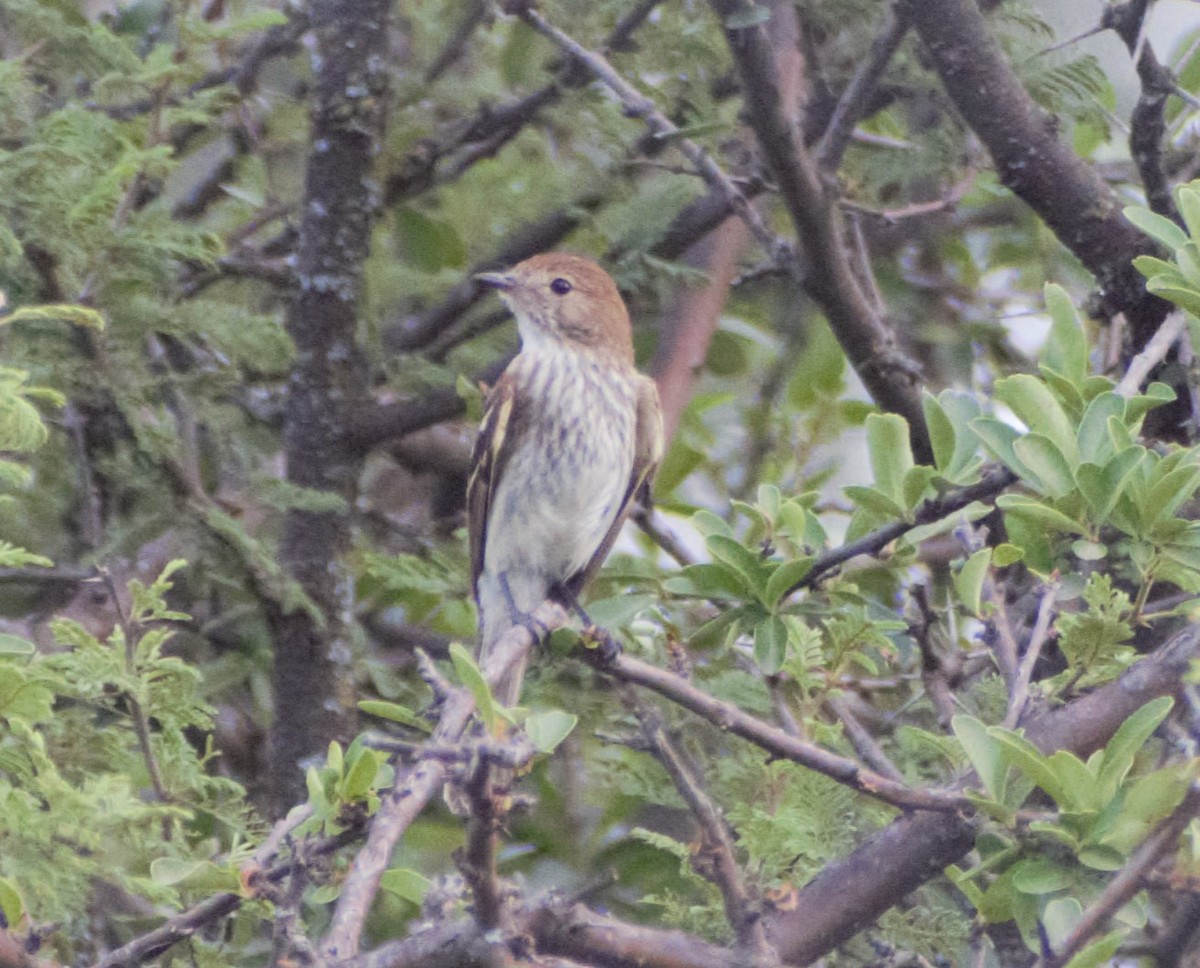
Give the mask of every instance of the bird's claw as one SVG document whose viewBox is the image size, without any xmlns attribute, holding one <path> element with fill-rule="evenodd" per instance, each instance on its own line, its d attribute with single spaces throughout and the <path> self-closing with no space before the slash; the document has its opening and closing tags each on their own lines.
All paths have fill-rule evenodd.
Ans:
<svg viewBox="0 0 1200 968">
<path fill-rule="evenodd" d="M 609 632 L 593 623 L 586 626 L 581 632 L 586 646 L 592 649 L 603 666 L 610 666 L 619 658 L 623 651 L 621 646 Z"/>
</svg>

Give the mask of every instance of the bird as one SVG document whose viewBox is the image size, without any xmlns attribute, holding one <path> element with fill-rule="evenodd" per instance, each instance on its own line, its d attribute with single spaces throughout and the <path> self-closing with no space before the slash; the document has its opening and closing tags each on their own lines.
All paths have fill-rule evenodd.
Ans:
<svg viewBox="0 0 1200 968">
<path fill-rule="evenodd" d="M 598 263 L 580 255 L 552 252 L 532 256 L 506 271 L 484 272 L 474 278 L 495 289 L 515 318 L 522 347 L 487 394 L 467 489 L 467 511 L 472 591 L 478 608 L 478 655 L 484 660 L 500 637 L 515 624 L 529 624 L 531 613 L 549 597 L 584 614 L 577 597 L 605 560 L 635 500 L 648 499 L 650 485 L 663 454 L 663 429 L 656 383 L 635 369 L 630 316 L 614 281 Z M 525 661 L 510 669 L 493 692 L 506 707 L 518 702 Z"/>
</svg>

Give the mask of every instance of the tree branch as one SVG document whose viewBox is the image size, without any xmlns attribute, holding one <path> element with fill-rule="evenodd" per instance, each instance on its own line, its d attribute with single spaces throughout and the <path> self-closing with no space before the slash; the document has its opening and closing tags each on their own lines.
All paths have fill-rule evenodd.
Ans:
<svg viewBox="0 0 1200 968">
<path fill-rule="evenodd" d="M 383 795 L 380 809 L 372 819 L 367 843 L 357 855 L 345 880 L 322 949 L 328 960 L 341 961 L 357 954 L 364 924 L 382 875 L 401 836 L 445 783 L 448 768 L 443 760 L 423 758 L 410 769 L 399 770 L 391 789 Z M 489 684 L 494 687 L 512 667 L 522 660 L 534 643 L 529 628 L 519 625 L 509 630 L 490 653 L 482 671 Z M 461 737 L 475 709 L 474 700 L 466 690 L 452 690 L 444 700 L 438 724 L 430 740 L 434 746 L 456 743 Z M 566 615 L 557 603 L 546 602 L 533 613 L 533 619 L 549 630 L 565 625 Z"/>
<path fill-rule="evenodd" d="M 800 739 L 745 712 L 733 704 L 716 698 L 676 674 L 623 654 L 607 661 L 596 649 L 581 651 L 582 657 L 597 668 L 623 681 L 648 688 L 726 731 L 743 738 L 776 756 L 799 763 L 858 791 L 904 810 L 927 810 L 951 813 L 970 808 L 970 801 L 961 794 L 914 789 L 866 768 L 853 760 L 833 754 L 819 746 Z"/>
<path fill-rule="evenodd" d="M 766 959 L 777 958 L 765 936 L 760 912 L 744 882 L 734 853 L 733 834 L 719 808 L 706 793 L 694 771 L 674 745 L 667 734 L 660 713 L 646 705 L 634 702 L 634 712 L 641 725 L 641 732 L 649 750 L 664 768 L 698 823 L 701 833 L 701 853 L 693 856 L 693 866 L 717 885 L 721 892 L 726 915 L 740 946 Z"/>
<path fill-rule="evenodd" d="M 293 508 L 285 516 L 279 560 L 320 614 L 300 608 L 271 607 L 268 614 L 275 645 L 273 684 L 275 718 L 271 730 L 270 785 L 274 809 L 280 813 L 304 793 L 299 761 L 325 747 L 334 737 L 348 738 L 354 719 L 351 675 L 351 578 L 340 562 L 350 543 L 350 516 L 360 464 L 343 446 L 347 417 L 367 395 L 367 369 L 356 339 L 361 278 L 377 204 L 369 180 L 384 121 L 387 0 L 318 0 L 311 7 L 317 54 L 311 150 L 308 158 L 296 274 L 299 292 L 288 310 L 286 327 L 296 346 L 298 357 L 289 381 L 284 438 L 288 482 L 343 498 L 343 510 L 315 511 Z"/>
<path fill-rule="evenodd" d="M 1163 857 L 1177 848 L 1180 836 L 1200 810 L 1200 787 L 1193 781 L 1181 803 L 1139 846 L 1126 864 L 1113 878 L 1103 892 L 1080 917 L 1058 951 L 1040 961 L 1040 968 L 1061 968 L 1103 927 L 1104 923 L 1144 887 L 1144 878 Z"/>
<path fill-rule="evenodd" d="M 1164 301 L 1146 292 L 1143 279 L 1131 264 L 1134 257 L 1152 251 L 1151 243 L 1121 215 L 1122 203 L 1092 168 L 1059 138 L 1055 121 L 1037 106 L 1014 74 L 993 37 L 975 0 L 901 0 L 900 10 L 920 35 L 945 89 L 968 124 L 988 147 L 1002 182 L 1036 212 L 1061 241 L 1096 277 L 1109 313 L 1124 312 L 1130 321 L 1136 345 L 1143 346 L 1170 308 Z"/>
<path fill-rule="evenodd" d="M 932 463 L 932 450 L 921 407 L 918 384 L 919 368 L 900 350 L 891 331 L 854 276 L 836 202 L 823 185 L 818 170 L 783 103 L 767 25 L 760 23 L 748 27 L 724 29 L 742 84 L 746 112 L 768 167 L 774 178 L 804 252 L 803 288 L 823 310 L 843 349 L 876 403 L 887 411 L 900 414 L 908 421 L 914 454 L 921 463 Z M 711 5 L 725 25 L 744 9 L 745 0 L 711 0 Z M 782 9 L 778 7 L 770 30 L 781 30 Z"/>
<path fill-rule="evenodd" d="M 794 910 L 779 914 L 768 926 L 769 934 L 784 960 L 808 965 L 851 937 L 915 889 L 964 856 L 974 846 L 975 824 L 961 815 L 922 812 L 899 818 L 846 857 L 827 865 L 816 878 L 800 890 Z M 1031 720 L 1025 735 L 1045 752 L 1066 748 L 1083 759 L 1105 744 L 1132 712 L 1156 697 L 1181 693 L 1182 678 L 1200 652 L 1200 624 L 1183 630 L 1116 680 L 1090 694 Z"/>
</svg>

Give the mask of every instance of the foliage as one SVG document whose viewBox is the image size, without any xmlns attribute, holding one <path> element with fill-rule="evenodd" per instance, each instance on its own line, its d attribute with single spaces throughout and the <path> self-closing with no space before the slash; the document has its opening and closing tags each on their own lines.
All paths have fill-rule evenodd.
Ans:
<svg viewBox="0 0 1200 968">
<path fill-rule="evenodd" d="M 242 0 L 213 4 L 149 0 L 94 17 L 73 0 L 6 0 L 0 20 L 0 929 L 57 964 L 92 964 L 187 908 L 228 895 L 229 911 L 144 963 L 248 966 L 302 961 L 334 921 L 380 818 L 413 796 L 419 768 L 437 762 L 450 778 L 383 860 L 362 946 L 483 917 L 489 842 L 507 916 L 481 928 L 492 957 L 527 957 L 535 928 L 507 917 L 570 896 L 611 917 L 729 946 L 742 930 L 712 851 L 722 831 L 752 918 L 781 919 L 900 814 L 892 787 L 946 799 L 948 829 L 966 804 L 980 813 L 975 849 L 827 956 L 836 964 L 999 962 L 981 934 L 1011 921 L 1032 952 L 1058 946 L 1185 796 L 1195 768 L 1170 737 L 1195 733 L 1187 710 L 1155 698 L 1083 753 L 1036 746 L 1037 711 L 1064 710 L 1144 662 L 1193 617 L 1200 584 L 1200 453 L 1193 424 L 1157 438 L 1146 428 L 1196 380 L 1181 352 L 1135 388 L 1121 383 L 1122 355 L 1082 266 L 1002 187 L 915 43 L 900 44 L 835 170 L 820 171 L 861 294 L 898 333 L 892 365 L 917 383 L 933 461 L 922 464 L 906 421 L 865 398 L 861 357 L 827 309 L 760 240 L 738 243 L 719 265 L 690 220 L 713 193 L 676 152 L 686 137 L 750 193 L 768 231 L 787 236 L 790 213 L 748 130 L 735 67 L 738 37 L 771 19 L 773 5 L 753 0 L 722 19 L 701 3 L 543 0 L 536 11 L 608 61 L 680 130 L 665 138 L 524 20 L 444 0 L 401 5 L 389 26 L 387 118 L 378 152 L 370 253 L 354 274 L 357 333 L 327 350 L 328 381 L 308 381 L 290 313 L 305 221 L 329 215 L 306 178 L 309 122 L 324 63 L 305 57 L 321 13 Z M 461 502 L 470 432 L 487 366 L 513 347 L 513 330 L 468 276 L 518 252 L 533 237 L 601 258 L 627 295 L 642 368 L 680 363 L 690 382 L 653 496 L 668 539 L 628 530 L 586 598 L 587 614 L 688 697 L 606 673 L 599 634 L 559 630 L 533 658 L 519 706 L 500 705 L 475 657 Z M 1114 83 L 1096 58 L 1046 51 L 1054 31 L 1029 5 L 1003 3 L 989 25 L 1037 105 L 1061 120 L 1082 165 L 1113 142 Z M 839 97 L 877 43 L 878 2 L 798 2 L 805 72 L 798 125 L 814 159 Z M 1125 216 L 1159 250 L 1135 265 L 1200 340 L 1200 182 L 1174 190 L 1178 219 L 1133 205 Z M 355 674 L 352 698 L 330 685 L 327 708 L 298 710 L 271 688 L 272 633 L 303 620 Z M 272 763 L 267 726 L 356 706 L 363 728 L 321 744 L 302 763 Z M 316 484 L 287 477 L 298 394 L 325 404 L 320 453 L 343 462 Z M 1131 894 L 1080 957 L 1097 963 L 1163 920 L 1164 888 Z M 728 276 L 727 300 L 679 345 L 657 320 Z M 263 776 L 285 770 L 307 782 L 289 821 L 268 835 Z M 521 754 L 491 770 L 493 816 L 462 819 L 462 787 L 498 749 Z M 332 419 L 347 371 L 369 375 L 368 412 Z M 341 613 L 329 614 L 305 589 L 312 572 L 335 576 Z M 352 541 L 294 552 L 332 519 L 351 522 Z M 1197 872 L 1194 823 L 1169 861 L 1181 883 Z M 423 426 L 397 441 L 377 428 L 380 411 Z M 466 695 L 477 713 L 457 734 L 442 719 Z M 731 707 L 771 733 L 775 746 L 732 728 Z M 1188 112 L 1171 104 L 1166 116 L 1183 143 Z M 647 737 L 657 721 L 679 769 Z M 1048 325 L 1044 340 L 1023 339 L 1033 316 Z M 633 38 L 609 42 L 634 12 Z M 1176 75 L 1195 87 L 1196 58 Z"/>
</svg>

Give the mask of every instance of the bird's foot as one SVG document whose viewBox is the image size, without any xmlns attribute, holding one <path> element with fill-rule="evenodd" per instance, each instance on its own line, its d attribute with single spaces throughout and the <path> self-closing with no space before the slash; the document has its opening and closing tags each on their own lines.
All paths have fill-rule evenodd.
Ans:
<svg viewBox="0 0 1200 968">
<path fill-rule="evenodd" d="M 592 650 L 601 667 L 608 667 L 615 663 L 622 653 L 622 647 L 610 633 L 593 622 L 584 627 L 582 634 L 585 646 Z"/>
</svg>

